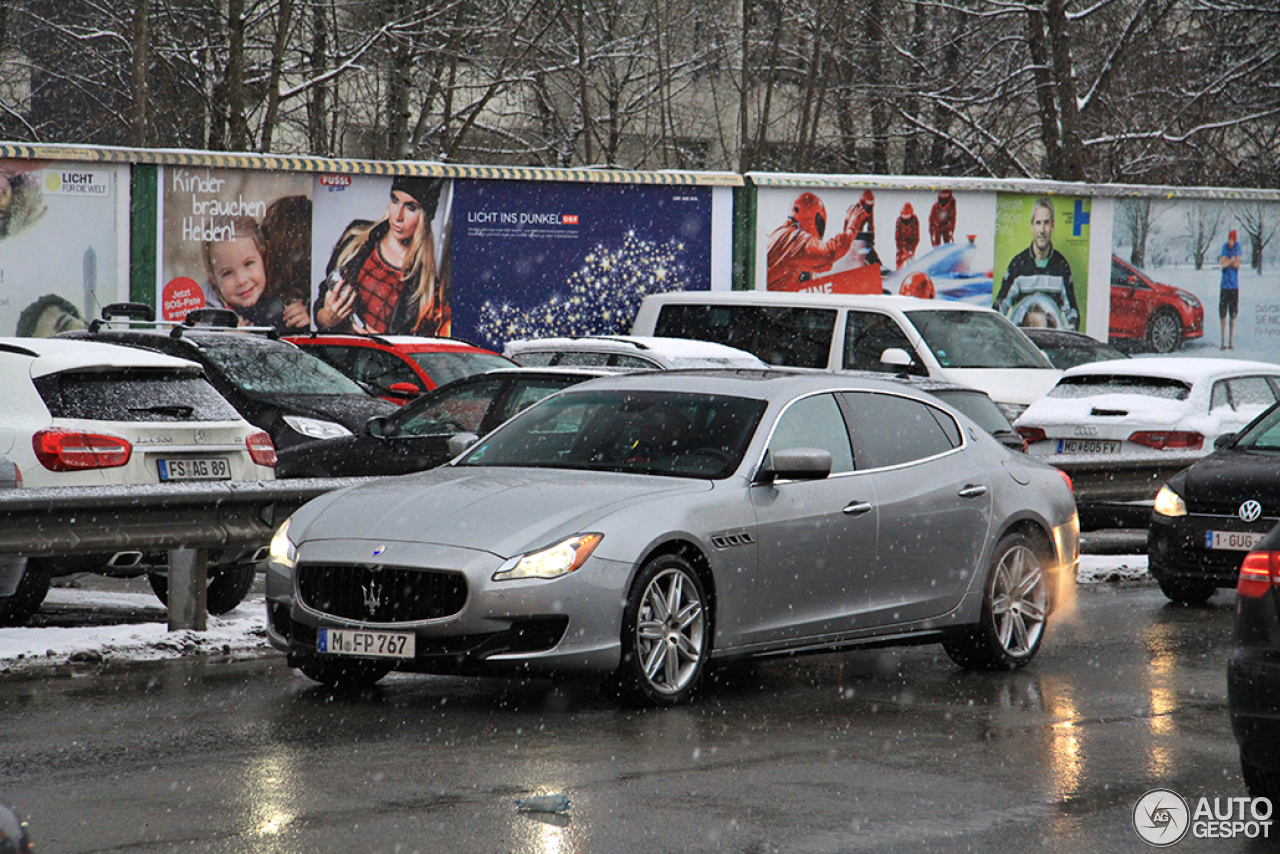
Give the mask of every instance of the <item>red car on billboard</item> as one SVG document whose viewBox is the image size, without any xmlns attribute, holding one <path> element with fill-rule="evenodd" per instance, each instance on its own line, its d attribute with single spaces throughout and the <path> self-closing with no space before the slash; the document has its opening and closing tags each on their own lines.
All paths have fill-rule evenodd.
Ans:
<svg viewBox="0 0 1280 854">
<path fill-rule="evenodd" d="M 1155 281 L 1138 268 L 1113 255 L 1112 259 L 1109 339 L 1111 343 L 1136 344 L 1156 353 L 1170 353 L 1180 348 L 1187 339 L 1200 338 L 1204 333 L 1204 309 L 1199 299 L 1188 291 Z"/>
</svg>

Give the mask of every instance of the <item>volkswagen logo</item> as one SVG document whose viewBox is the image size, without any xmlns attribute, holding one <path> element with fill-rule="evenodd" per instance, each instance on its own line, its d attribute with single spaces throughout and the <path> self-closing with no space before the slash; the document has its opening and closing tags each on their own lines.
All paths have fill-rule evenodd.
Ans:
<svg viewBox="0 0 1280 854">
<path fill-rule="evenodd" d="M 1262 516 L 1262 509 L 1260 503 L 1255 500 L 1248 500 L 1241 504 L 1238 511 L 1238 515 L 1241 520 L 1248 523 L 1256 521 Z"/>
<path fill-rule="evenodd" d="M 1094 436 L 1098 434 L 1098 428 L 1095 426 L 1090 426 L 1087 425 L 1083 426 L 1077 426 L 1074 431 L 1074 434 L 1078 436 Z"/>
</svg>

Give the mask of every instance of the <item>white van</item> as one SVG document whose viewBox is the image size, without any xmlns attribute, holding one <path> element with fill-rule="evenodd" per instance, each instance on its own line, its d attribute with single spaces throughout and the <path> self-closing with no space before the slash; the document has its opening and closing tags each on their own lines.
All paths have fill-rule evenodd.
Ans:
<svg viewBox="0 0 1280 854">
<path fill-rule="evenodd" d="M 928 376 L 984 390 L 1011 419 L 1054 386 L 1061 374 L 1019 328 L 993 309 L 956 302 L 896 296 L 813 295 L 751 291 L 684 291 L 645 296 L 631 331 L 636 335 L 691 338 L 715 342 L 746 350 L 772 365 L 829 370 L 867 370 Z"/>
</svg>

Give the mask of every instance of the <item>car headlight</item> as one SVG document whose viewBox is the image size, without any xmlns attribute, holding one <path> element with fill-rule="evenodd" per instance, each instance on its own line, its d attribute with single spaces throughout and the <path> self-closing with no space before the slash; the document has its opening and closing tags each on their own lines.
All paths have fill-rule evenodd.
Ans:
<svg viewBox="0 0 1280 854">
<path fill-rule="evenodd" d="M 567 574 L 579 568 L 603 539 L 602 533 L 580 534 L 563 540 L 547 548 L 514 557 L 506 561 L 493 576 L 494 581 L 530 578 L 553 579 Z"/>
<path fill-rule="evenodd" d="M 296 558 L 296 547 L 288 533 L 292 519 L 287 519 L 277 530 L 273 536 L 269 548 L 268 562 L 291 569 L 295 566 Z"/>
<path fill-rule="evenodd" d="M 1189 293 L 1179 293 L 1178 297 L 1188 308 L 1193 309 L 1199 308 L 1201 306 L 1201 302 L 1193 295 Z"/>
<path fill-rule="evenodd" d="M 1155 512 L 1163 516 L 1176 517 L 1188 515 L 1184 499 L 1167 485 L 1163 485 L 1155 498 L 1153 508 Z"/>
<path fill-rule="evenodd" d="M 338 423 L 301 416 L 286 415 L 283 419 L 288 426 L 300 434 L 317 439 L 331 439 L 352 435 L 350 430 Z"/>
</svg>

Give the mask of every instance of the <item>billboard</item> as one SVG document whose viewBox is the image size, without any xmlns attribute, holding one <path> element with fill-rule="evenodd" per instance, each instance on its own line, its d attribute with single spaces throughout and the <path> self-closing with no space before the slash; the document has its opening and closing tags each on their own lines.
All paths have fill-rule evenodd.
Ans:
<svg viewBox="0 0 1280 854">
<path fill-rule="evenodd" d="M 121 268 L 121 239 L 127 236 L 128 167 L 28 159 L 0 159 L 0 336 L 46 337 L 67 329 L 83 328 L 87 320 L 97 317 L 103 304 L 120 300 L 127 291 L 127 277 Z"/>
<path fill-rule="evenodd" d="M 755 288 L 765 290 L 828 293 L 932 295 L 936 298 L 990 305 L 992 297 L 992 272 L 996 198 L 993 193 L 924 189 L 797 187 L 763 187 L 758 190 Z"/>
<path fill-rule="evenodd" d="M 1037 326 L 1081 331 L 1085 328 L 1091 231 L 1091 198 L 1087 196 L 1044 195 L 1000 193 L 996 205 L 995 273 L 993 306 L 1019 326 Z"/>
</svg>

